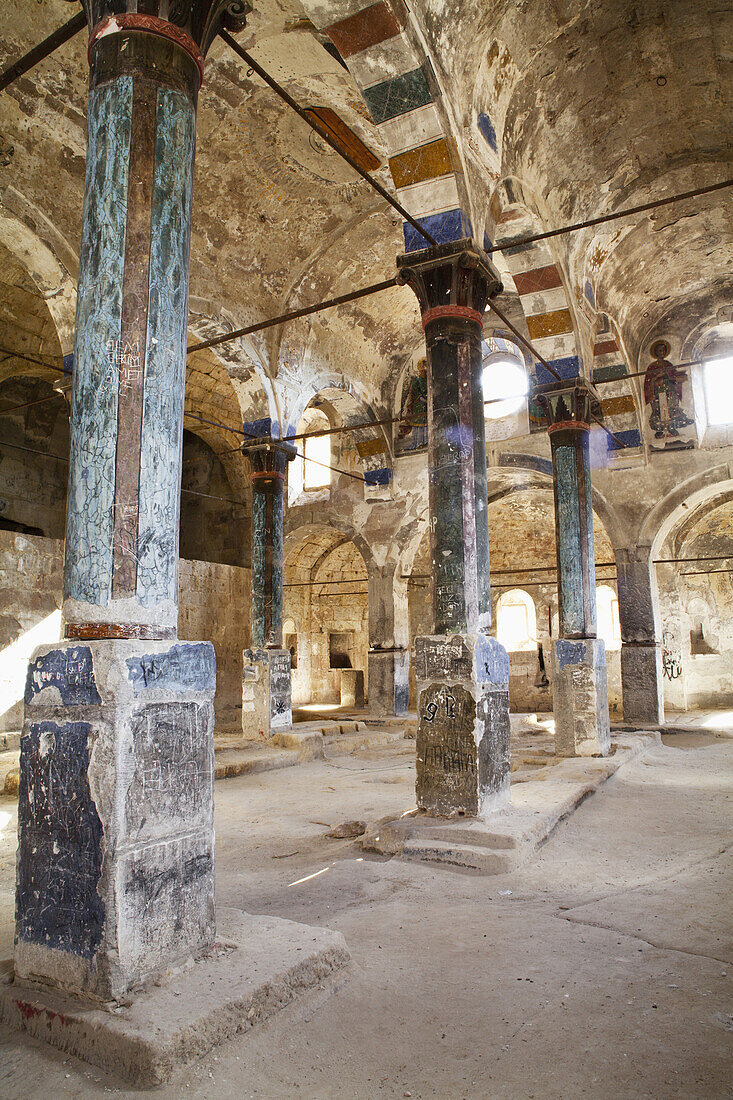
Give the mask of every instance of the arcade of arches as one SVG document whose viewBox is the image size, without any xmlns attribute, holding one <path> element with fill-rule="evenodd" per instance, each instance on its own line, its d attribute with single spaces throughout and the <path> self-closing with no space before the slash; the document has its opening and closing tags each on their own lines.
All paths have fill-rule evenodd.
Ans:
<svg viewBox="0 0 733 1100">
<path fill-rule="evenodd" d="M 730 203 L 730 9 L 712 0 L 503 0 L 250 0 L 6 0 L 0 38 L 3 71 L 73 17 L 78 24 L 0 90 L 0 788 L 0 948 L 14 960 L 0 1019 L 140 1085 L 159 1084 L 227 1038 L 244 1050 L 219 1093 L 317 1096 L 724 1096 L 721 1037 L 731 1029 L 712 979 L 728 958 L 718 894 L 690 868 L 723 875 L 718 833 L 733 717 L 733 305 Z M 593 1075 L 581 1082 L 567 1052 L 516 1065 L 510 1038 L 534 1011 L 482 977 L 466 1019 L 497 1019 L 493 1079 L 462 1028 L 445 1068 L 426 1039 L 417 1064 L 391 1033 L 381 1055 L 367 1041 L 345 1088 L 340 1038 L 333 1036 L 327 1081 L 304 1051 L 310 1023 L 292 1013 L 294 1079 L 255 990 L 246 1006 L 271 1074 L 253 1067 L 233 991 L 227 1023 L 166 1023 L 172 1056 L 144 1063 L 123 1019 L 112 1043 L 87 1040 L 83 1022 L 58 1039 L 54 1002 L 138 1006 L 144 1022 L 150 990 L 185 972 L 193 1005 L 200 959 L 215 968 L 215 938 L 272 955 L 285 1002 L 324 982 L 335 1005 L 349 1005 L 351 982 L 366 982 L 375 1012 L 382 972 L 363 923 L 342 919 L 346 894 L 362 917 L 394 890 L 403 926 L 436 958 L 457 928 L 445 903 L 456 883 L 456 904 L 467 921 L 499 921 L 496 898 L 526 897 L 544 930 L 538 965 L 566 951 L 582 969 L 586 949 L 551 928 L 541 906 L 584 907 L 620 959 L 634 935 L 675 955 L 664 989 L 677 990 L 678 951 L 703 960 L 711 1002 L 699 1027 L 694 1004 L 669 1006 L 667 1031 L 624 1015 L 658 963 L 597 971 L 612 1021 L 599 1026 L 640 1063 L 636 1082 L 583 1045 Z M 412 979 L 409 1035 L 420 1033 L 420 997 L 460 1002 L 477 965 L 467 948 L 434 986 L 428 972 Z M 676 827 L 665 896 L 649 885 L 660 861 L 655 817 Z M 31 1049 L 13 1034 L 13 1095 L 22 1095 Z M 641 901 L 604 909 L 607 892 L 650 891 L 654 930 Z M 689 949 L 675 913 L 698 902 L 704 910 Z M 319 903 L 296 901 L 288 890 L 321 874 Z M 609 849 L 608 879 L 579 867 Z M 218 925 L 214 902 L 214 777 L 217 793 Z M 44 1047 L 36 1096 L 57 1071 Z M 545 1038 L 555 1051 L 573 1046 L 553 1022 Z M 292 884 L 264 862 L 293 858 Z M 304 922 L 274 930 L 252 911 Z M 512 936 L 526 937 L 532 918 L 515 910 Z M 309 974 L 297 967 L 298 935 L 309 943 Z M 234 952 L 232 991 L 252 965 Z M 425 931 L 410 891 L 425 890 Z M 686 1027 L 690 1049 L 676 1056 L 676 1029 Z M 357 300 L 320 304 L 383 283 Z M 201 1076 L 191 1094 L 215 1096 Z M 512 952 L 495 928 L 492 950 Z M 348 951 L 367 969 L 354 979 Z"/>
</svg>

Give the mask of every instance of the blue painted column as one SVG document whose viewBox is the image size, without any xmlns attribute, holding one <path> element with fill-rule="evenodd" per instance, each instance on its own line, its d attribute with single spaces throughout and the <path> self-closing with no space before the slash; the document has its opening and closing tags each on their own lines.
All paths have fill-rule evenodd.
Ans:
<svg viewBox="0 0 733 1100">
<path fill-rule="evenodd" d="M 484 397 L 482 390 L 481 332 L 487 299 L 501 290 L 500 278 L 485 254 L 469 239 L 402 256 L 398 260 L 398 281 L 409 285 L 418 297 L 425 334 L 428 371 L 428 446 L 430 537 L 434 635 L 415 638 L 415 666 L 418 689 L 417 771 L 416 792 L 418 807 L 436 816 L 485 815 L 505 804 L 509 795 L 509 666 L 506 652 L 488 633 L 491 621 Z"/>
<path fill-rule="evenodd" d="M 250 464 L 252 488 L 252 560 L 251 573 L 252 595 L 251 630 L 253 647 L 282 649 L 283 591 L 283 552 L 284 486 L 287 463 L 295 457 L 295 447 L 270 438 L 268 442 L 245 443 L 242 449 Z"/>
<path fill-rule="evenodd" d="M 33 982 L 104 1001 L 118 999 L 165 970 L 205 951 L 214 941 L 213 731 L 216 660 L 212 642 L 177 642 L 179 500 L 186 357 L 189 247 L 197 96 L 207 46 L 236 6 L 229 0 L 190 0 L 186 5 L 148 0 L 84 0 L 91 28 L 87 166 L 80 259 L 71 418 L 71 452 L 64 576 L 65 642 L 36 649 L 28 669 L 20 763 L 14 989 Z"/>
<path fill-rule="evenodd" d="M 271 437 L 266 437 L 255 442 L 245 442 L 242 449 L 250 464 L 252 486 L 251 625 L 252 647 L 244 652 L 243 664 L 242 719 L 244 739 L 257 739 L 292 725 L 291 693 L 291 659 L 289 651 L 282 649 L 284 484 L 287 465 L 296 455 L 295 446 Z"/>
<path fill-rule="evenodd" d="M 65 635 L 71 639 L 130 638 L 175 638 L 177 628 L 179 511 L 187 329 L 189 252 L 197 96 L 203 73 L 203 55 L 222 24 L 225 0 L 195 0 L 175 24 L 158 16 L 156 3 L 147 3 L 141 15 L 137 3 L 86 0 L 91 29 L 87 165 L 78 291 L 71 414 L 71 444 L 64 583 Z M 160 11 L 168 14 L 168 0 L 160 0 Z"/>
<path fill-rule="evenodd" d="M 559 617 L 559 638 L 554 645 L 553 684 L 556 729 L 555 744 L 559 756 L 606 754 L 610 746 L 605 651 L 603 642 L 597 639 L 595 560 L 589 452 L 591 416 L 600 414 L 600 402 L 595 391 L 584 381 L 554 383 L 536 388 L 533 396 L 545 413 L 552 451 L 555 506 Z"/>
</svg>

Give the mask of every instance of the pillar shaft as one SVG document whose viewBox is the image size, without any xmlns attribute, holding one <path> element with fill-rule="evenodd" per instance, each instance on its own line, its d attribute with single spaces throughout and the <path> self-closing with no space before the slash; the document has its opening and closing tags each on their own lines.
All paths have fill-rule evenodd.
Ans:
<svg viewBox="0 0 733 1100">
<path fill-rule="evenodd" d="M 252 586 L 251 625 L 252 647 L 244 652 L 242 711 L 243 733 L 246 739 L 258 739 L 292 725 L 291 692 L 291 662 L 289 652 L 282 649 L 284 480 L 287 462 L 295 456 L 295 448 L 272 438 L 254 443 L 246 442 L 242 449 L 249 461 L 252 481 Z"/>
<path fill-rule="evenodd" d="M 225 21 L 234 30 L 233 4 L 224 0 L 191 0 L 168 22 L 169 0 L 146 0 L 144 13 L 119 9 L 141 6 L 137 0 L 84 0 L 91 30 L 87 161 L 74 358 L 64 591 L 65 643 L 35 650 L 28 670 L 20 766 L 15 979 L 59 986 L 66 991 L 110 1001 L 212 945 L 214 938 L 213 734 L 216 661 L 211 642 L 176 642 L 179 504 L 187 315 L 188 263 L 197 95 L 206 47 Z"/>
<path fill-rule="evenodd" d="M 640 547 L 628 551 L 616 550 L 619 613 L 622 639 L 621 668 L 624 721 L 628 723 L 658 726 L 664 722 L 662 655 L 659 645 L 651 571 L 649 548 L 643 558 L 639 560 Z"/>
<path fill-rule="evenodd" d="M 599 406 L 596 394 L 583 380 L 574 383 L 560 382 L 540 387 L 535 391 L 537 401 L 545 411 L 552 450 L 555 505 L 559 614 L 559 639 L 553 647 L 553 683 L 556 753 L 566 756 L 606 754 L 610 749 L 610 735 L 605 650 L 604 643 L 596 638 L 597 630 L 594 540 L 589 454 L 590 419 Z"/>
<path fill-rule="evenodd" d="M 491 623 L 485 434 L 481 344 L 482 316 L 489 296 L 502 288 L 498 276 L 486 257 L 468 242 L 455 243 L 400 258 L 398 280 L 411 286 L 420 303 L 426 340 L 428 372 L 428 442 L 430 537 L 435 634 L 487 631 Z"/>
<path fill-rule="evenodd" d="M 501 289 L 500 279 L 485 255 L 470 241 L 461 241 L 400 257 L 398 280 L 411 286 L 419 299 L 426 338 L 428 373 L 428 444 L 430 535 L 435 635 L 415 639 L 415 660 L 418 691 L 417 771 L 416 788 L 418 807 L 437 816 L 484 815 L 504 805 L 509 797 L 509 750 L 508 657 L 500 644 L 486 634 L 490 625 L 490 597 L 485 430 L 481 352 L 482 316 L 488 297 Z"/>
<path fill-rule="evenodd" d="M 252 646 L 258 648 L 282 648 L 284 482 L 287 463 L 294 455 L 294 449 L 273 440 L 266 444 L 246 445 L 242 448 L 250 464 L 252 487 L 252 603 L 251 622 Z"/>
<path fill-rule="evenodd" d="M 71 450 L 64 581 L 66 633 L 67 638 L 175 637 L 177 621 L 178 542 L 190 224 L 195 138 L 196 99 L 200 75 L 195 59 L 172 39 L 131 29 L 98 37 L 91 45 L 87 170 L 77 309 L 71 418 Z"/>
</svg>

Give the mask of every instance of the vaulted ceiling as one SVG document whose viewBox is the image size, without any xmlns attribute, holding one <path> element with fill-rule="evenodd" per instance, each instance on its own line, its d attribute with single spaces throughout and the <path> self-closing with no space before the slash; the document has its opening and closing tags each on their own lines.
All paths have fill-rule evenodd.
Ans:
<svg viewBox="0 0 733 1100">
<path fill-rule="evenodd" d="M 492 197 L 503 179 L 518 179 L 537 223 L 549 229 L 715 182 L 730 175 L 730 105 L 724 95 L 730 65 L 733 16 L 716 0 L 417 0 L 411 6 L 412 33 L 424 44 L 443 94 L 445 121 L 464 167 L 477 238 L 484 224 L 491 240 L 503 238 Z M 190 281 L 192 309 L 200 317 L 231 329 L 393 276 L 403 244 L 401 218 L 316 136 L 220 39 L 211 48 L 200 98 Z M 590 279 L 598 306 L 616 321 L 630 360 L 637 359 L 659 327 L 685 334 L 703 313 L 714 321 L 731 301 L 730 192 L 719 193 L 558 239 L 551 246 L 575 309 Z M 31 227 L 75 279 L 84 185 L 87 67 L 85 34 L 79 35 L 2 94 L 0 135 L 15 148 L 8 165 L 0 168 L 3 217 Z M 394 289 L 249 338 L 240 358 L 295 393 L 312 370 L 358 379 L 375 404 L 387 404 L 394 372 L 422 339 L 416 303 L 407 288 Z M 354 80 L 296 0 L 255 0 L 246 30 L 237 38 L 301 105 L 331 107 L 380 162 L 375 176 L 393 191 L 385 148 Z M 20 55 L 73 15 L 78 6 L 65 0 L 5 0 L 0 36 L 2 65 Z M 521 318 L 520 304 L 510 285 L 508 303 Z"/>
</svg>

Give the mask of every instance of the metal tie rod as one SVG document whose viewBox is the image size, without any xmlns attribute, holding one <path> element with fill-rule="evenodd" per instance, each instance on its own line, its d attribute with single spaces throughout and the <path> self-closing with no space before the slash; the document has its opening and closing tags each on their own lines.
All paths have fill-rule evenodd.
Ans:
<svg viewBox="0 0 733 1100">
<path fill-rule="evenodd" d="M 433 246 L 438 245 L 436 239 L 426 230 L 406 210 L 378 181 L 361 167 L 333 138 L 326 129 L 317 123 L 297 104 L 283 87 L 275 81 L 237 41 L 227 31 L 221 30 L 220 35 L 230 48 L 278 95 L 339 155 L 383 198 L 414 228 Z"/>
<path fill-rule="evenodd" d="M 0 90 L 4 89 L 24 74 L 87 26 L 86 14 L 82 10 L 0 74 Z"/>
</svg>

